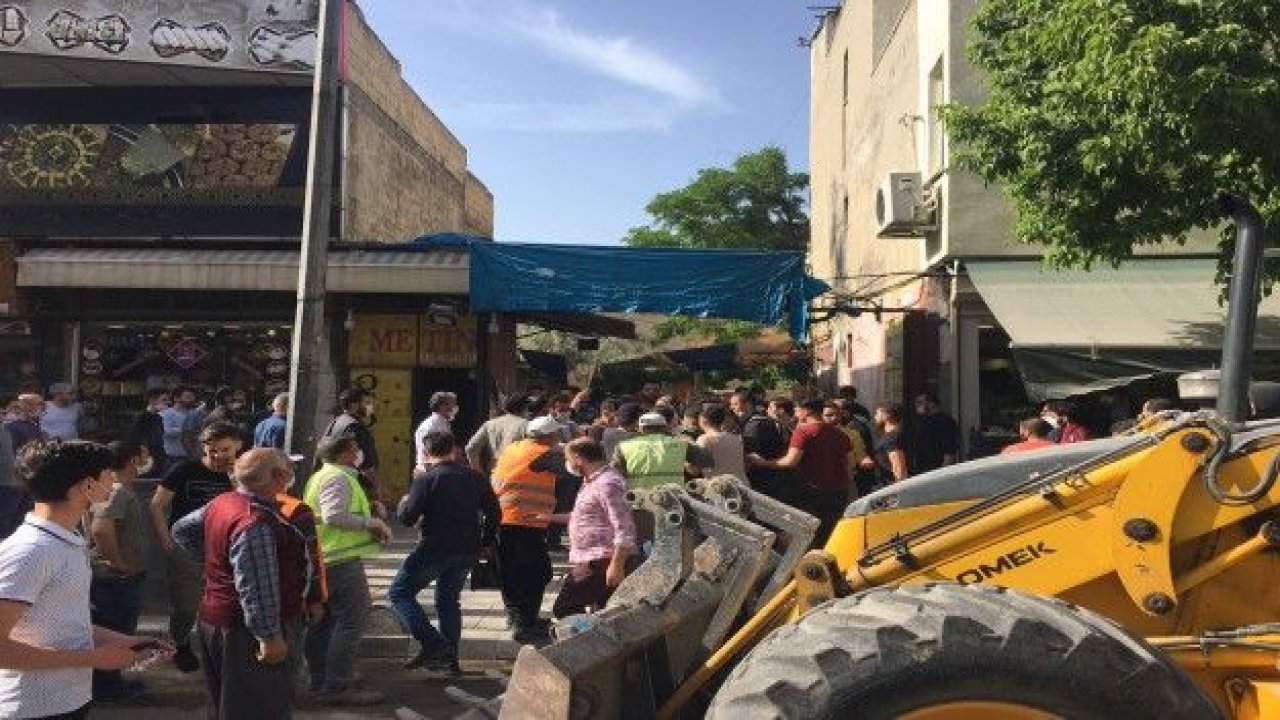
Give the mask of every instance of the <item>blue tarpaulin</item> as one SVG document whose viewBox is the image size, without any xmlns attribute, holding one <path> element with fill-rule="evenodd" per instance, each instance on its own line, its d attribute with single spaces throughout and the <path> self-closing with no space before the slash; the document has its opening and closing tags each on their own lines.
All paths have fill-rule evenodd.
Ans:
<svg viewBox="0 0 1280 720">
<path fill-rule="evenodd" d="M 803 254 L 791 252 L 578 246 L 477 241 L 467 236 L 450 235 L 421 238 L 422 245 L 467 245 L 470 249 L 470 308 L 480 312 L 562 312 L 585 313 L 616 312 L 673 314 L 704 318 L 742 319 L 770 326 L 786 322 L 791 335 L 801 342 L 807 338 L 808 301 L 829 289 L 826 284 L 805 275 Z"/>
</svg>

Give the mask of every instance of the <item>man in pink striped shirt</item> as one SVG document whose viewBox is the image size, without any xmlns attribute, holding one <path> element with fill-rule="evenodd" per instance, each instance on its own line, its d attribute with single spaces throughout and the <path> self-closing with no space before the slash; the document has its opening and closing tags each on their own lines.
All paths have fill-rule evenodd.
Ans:
<svg viewBox="0 0 1280 720">
<path fill-rule="evenodd" d="M 635 553 L 636 533 L 631 507 L 626 499 L 627 485 L 625 477 L 606 462 L 603 446 L 591 438 L 578 438 L 565 447 L 566 469 L 584 480 L 571 513 L 549 516 L 552 522 L 569 523 L 570 559 L 571 568 L 553 606 L 552 614 L 556 619 L 602 608 L 626 575 L 628 559 Z"/>
</svg>

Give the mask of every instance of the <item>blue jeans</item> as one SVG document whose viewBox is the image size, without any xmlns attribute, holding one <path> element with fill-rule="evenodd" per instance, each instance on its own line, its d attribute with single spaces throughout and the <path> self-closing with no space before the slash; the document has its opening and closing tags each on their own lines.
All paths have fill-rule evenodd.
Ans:
<svg viewBox="0 0 1280 720">
<path fill-rule="evenodd" d="M 407 558 L 390 585 L 388 600 L 412 636 L 419 641 L 425 650 L 444 648 L 456 655 L 461 635 L 461 618 L 460 595 L 468 575 L 478 558 L 476 554 L 458 555 L 440 555 L 432 553 L 421 543 Z M 433 582 L 436 583 L 435 602 L 440 630 L 435 630 L 422 607 L 416 600 L 417 594 Z"/>
</svg>

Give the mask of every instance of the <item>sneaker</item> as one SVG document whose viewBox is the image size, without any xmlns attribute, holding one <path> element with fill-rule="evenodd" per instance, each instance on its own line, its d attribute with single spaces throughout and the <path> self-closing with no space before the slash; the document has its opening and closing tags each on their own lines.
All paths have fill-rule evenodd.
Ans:
<svg viewBox="0 0 1280 720">
<path fill-rule="evenodd" d="M 435 672 L 441 672 L 460 673 L 456 654 L 452 652 L 446 647 L 438 647 L 430 650 L 423 648 L 412 658 L 403 665 L 404 669 L 424 669 Z"/>
<path fill-rule="evenodd" d="M 368 690 L 347 689 L 339 692 L 325 693 L 320 698 L 320 703 L 325 706 L 332 707 L 364 707 L 382 704 L 386 702 L 387 698 L 383 692 Z"/>
<path fill-rule="evenodd" d="M 402 666 L 403 669 L 410 670 L 421 668 L 434 659 L 436 654 L 423 647 L 414 656 L 406 661 Z"/>
<path fill-rule="evenodd" d="M 188 645 L 179 645 L 173 659 L 174 663 L 179 670 L 184 673 L 191 673 L 200 669 L 200 663 L 199 661 Z"/>
<path fill-rule="evenodd" d="M 462 672 L 457 658 L 450 655 L 444 655 L 432 659 L 426 662 L 422 667 L 429 672 L 442 673 L 452 675 L 460 675 Z"/>
<path fill-rule="evenodd" d="M 515 642 L 522 645 L 532 645 L 539 648 L 549 644 L 553 641 L 547 627 L 542 625 L 534 625 L 536 626 L 518 628 L 513 632 L 512 637 Z"/>
</svg>

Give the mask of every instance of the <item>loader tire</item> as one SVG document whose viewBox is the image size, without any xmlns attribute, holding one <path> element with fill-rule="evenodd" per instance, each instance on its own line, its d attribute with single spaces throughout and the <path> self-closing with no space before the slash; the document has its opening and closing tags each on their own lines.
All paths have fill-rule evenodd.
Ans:
<svg viewBox="0 0 1280 720">
<path fill-rule="evenodd" d="M 760 718 L 843 718 L 870 719 L 948 717 L 1182 718 L 1197 720 L 1222 717 L 1220 711 L 1189 677 L 1156 650 L 1095 613 L 1057 600 L 999 588 L 950 584 L 927 584 L 870 590 L 822 605 L 793 624 L 779 628 L 749 653 L 730 674 L 712 701 L 707 717 L 718 720 L 744 720 Z"/>
</svg>

